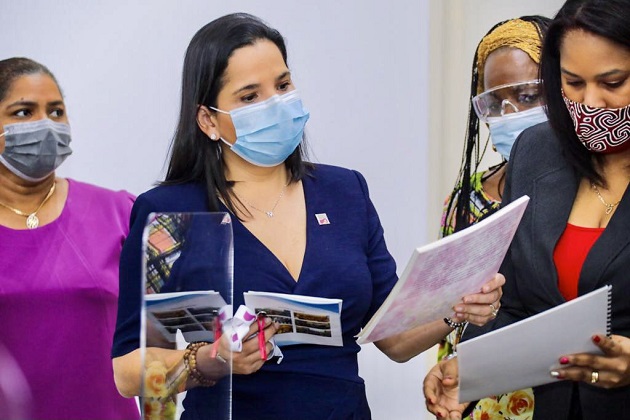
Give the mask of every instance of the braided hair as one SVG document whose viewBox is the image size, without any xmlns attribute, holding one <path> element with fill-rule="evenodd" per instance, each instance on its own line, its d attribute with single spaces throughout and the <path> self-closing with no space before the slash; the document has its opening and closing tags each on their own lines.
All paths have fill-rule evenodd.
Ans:
<svg viewBox="0 0 630 420">
<path fill-rule="evenodd" d="M 447 219 L 441 229 L 441 236 L 446 236 L 451 233 L 459 231 L 471 225 L 471 211 L 469 198 L 471 194 L 471 177 L 477 172 L 488 145 L 488 139 L 482 147 L 479 136 L 479 120 L 472 106 L 472 98 L 483 91 L 483 66 L 488 55 L 499 48 L 507 46 L 521 49 L 530 55 L 535 62 L 539 63 L 543 37 L 551 21 L 548 17 L 536 15 L 502 21 L 492 27 L 478 44 L 473 61 L 466 139 L 462 155 L 460 168 L 454 189 L 447 202 L 445 212 L 448 218 L 455 206 L 455 223 L 454 232 Z M 493 33 L 508 24 L 520 21 L 531 23 L 534 27 L 539 39 L 528 41 L 536 43 L 533 47 L 525 49 L 522 45 L 527 44 L 527 40 L 519 39 L 512 36 L 513 31 L 500 40 L 491 39 Z M 491 176 L 508 163 L 504 160 L 501 164 L 490 169 L 487 177 Z M 462 197 L 466 199 L 458 199 Z"/>
</svg>

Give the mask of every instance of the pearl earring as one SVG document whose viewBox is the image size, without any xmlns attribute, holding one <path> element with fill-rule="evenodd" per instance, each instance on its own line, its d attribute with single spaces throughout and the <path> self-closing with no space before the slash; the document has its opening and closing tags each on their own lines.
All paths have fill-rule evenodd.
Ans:
<svg viewBox="0 0 630 420">
<path fill-rule="evenodd" d="M 216 134 L 212 133 L 210 136 L 211 141 L 212 140 L 216 140 L 217 138 Z"/>
</svg>

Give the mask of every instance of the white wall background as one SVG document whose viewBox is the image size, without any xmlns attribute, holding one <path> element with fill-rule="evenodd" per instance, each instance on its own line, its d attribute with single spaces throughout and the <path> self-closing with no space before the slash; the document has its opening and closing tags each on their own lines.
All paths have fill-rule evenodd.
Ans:
<svg viewBox="0 0 630 420">
<path fill-rule="evenodd" d="M 73 133 L 74 155 L 64 163 L 58 174 L 112 188 L 141 193 L 162 177 L 169 143 L 176 123 L 182 62 L 187 43 L 201 26 L 219 16 L 236 11 L 253 12 L 281 31 L 288 41 L 289 61 L 296 83 L 311 114 L 307 130 L 315 161 L 358 169 L 365 175 L 385 229 L 389 247 L 402 272 L 412 249 L 436 238 L 442 201 L 451 188 L 458 170 L 465 129 L 471 62 L 477 42 L 494 23 L 507 18 L 536 13 L 552 16 L 563 2 L 559 0 L 392 0 L 249 1 L 190 0 L 180 1 L 156 0 L 66 0 L 58 3 L 47 0 L 2 1 L 0 11 L 0 58 L 24 55 L 46 64 L 56 75 L 65 94 Z M 360 366 L 375 419 L 427 419 L 420 385 L 427 368 L 436 359 L 432 351 L 403 365 L 392 363 L 369 344 L 360 354 Z"/>
<path fill-rule="evenodd" d="M 63 165 L 58 174 L 139 194 L 161 178 L 168 147 L 175 126 L 178 109 L 181 68 L 185 50 L 194 33 L 207 22 L 232 11 L 252 12 L 279 29 L 288 41 L 289 61 L 296 83 L 311 114 L 307 130 L 315 160 L 357 169 L 367 177 L 374 202 L 383 221 L 390 250 L 399 263 L 404 265 L 414 246 L 427 241 L 424 222 L 427 168 L 427 113 L 426 94 L 428 83 L 428 0 L 398 0 L 393 4 L 372 0 L 320 1 L 288 1 L 150 0 L 64 1 L 34 0 L 16 1 L 2 0 L 0 19 L 0 57 L 26 56 L 44 63 L 55 73 L 64 91 L 73 132 L 73 155 Z M 361 373 L 365 377 L 375 420 L 417 418 L 424 411 L 420 388 L 425 363 L 422 357 L 405 365 L 394 364 L 369 345 L 361 355 Z"/>
</svg>

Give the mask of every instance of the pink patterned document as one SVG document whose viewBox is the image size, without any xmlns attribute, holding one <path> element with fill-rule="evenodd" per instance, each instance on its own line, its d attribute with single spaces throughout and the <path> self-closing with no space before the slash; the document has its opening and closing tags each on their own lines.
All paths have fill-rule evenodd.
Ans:
<svg viewBox="0 0 630 420">
<path fill-rule="evenodd" d="M 482 286 L 497 273 L 527 205 L 529 197 L 523 196 L 482 221 L 466 229 L 419 248 L 415 249 L 402 275 L 383 304 L 357 337 L 357 343 L 363 344 L 380 340 L 436 320 L 453 315 L 452 307 L 461 301 L 464 296 L 479 292 Z"/>
</svg>

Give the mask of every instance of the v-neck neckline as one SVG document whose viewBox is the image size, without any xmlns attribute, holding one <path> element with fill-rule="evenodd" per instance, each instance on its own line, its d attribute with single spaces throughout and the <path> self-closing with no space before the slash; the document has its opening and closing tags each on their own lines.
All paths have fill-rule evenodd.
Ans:
<svg viewBox="0 0 630 420">
<path fill-rule="evenodd" d="M 300 270 L 297 279 L 293 277 L 293 276 L 288 269 L 282 262 L 275 253 L 274 253 L 253 233 L 236 217 L 234 217 L 234 224 L 239 226 L 245 233 L 248 237 L 268 254 L 272 257 L 276 264 L 280 266 L 282 271 L 286 274 L 293 284 L 295 288 L 302 280 L 303 274 L 305 271 L 305 267 L 308 261 L 311 228 L 308 216 L 310 212 L 311 203 L 309 198 L 310 194 L 308 192 L 309 188 L 307 185 L 308 174 L 301 179 L 302 183 L 305 206 L 305 221 L 306 237 L 304 253 Z M 223 203 L 221 205 L 225 207 Z"/>
</svg>

